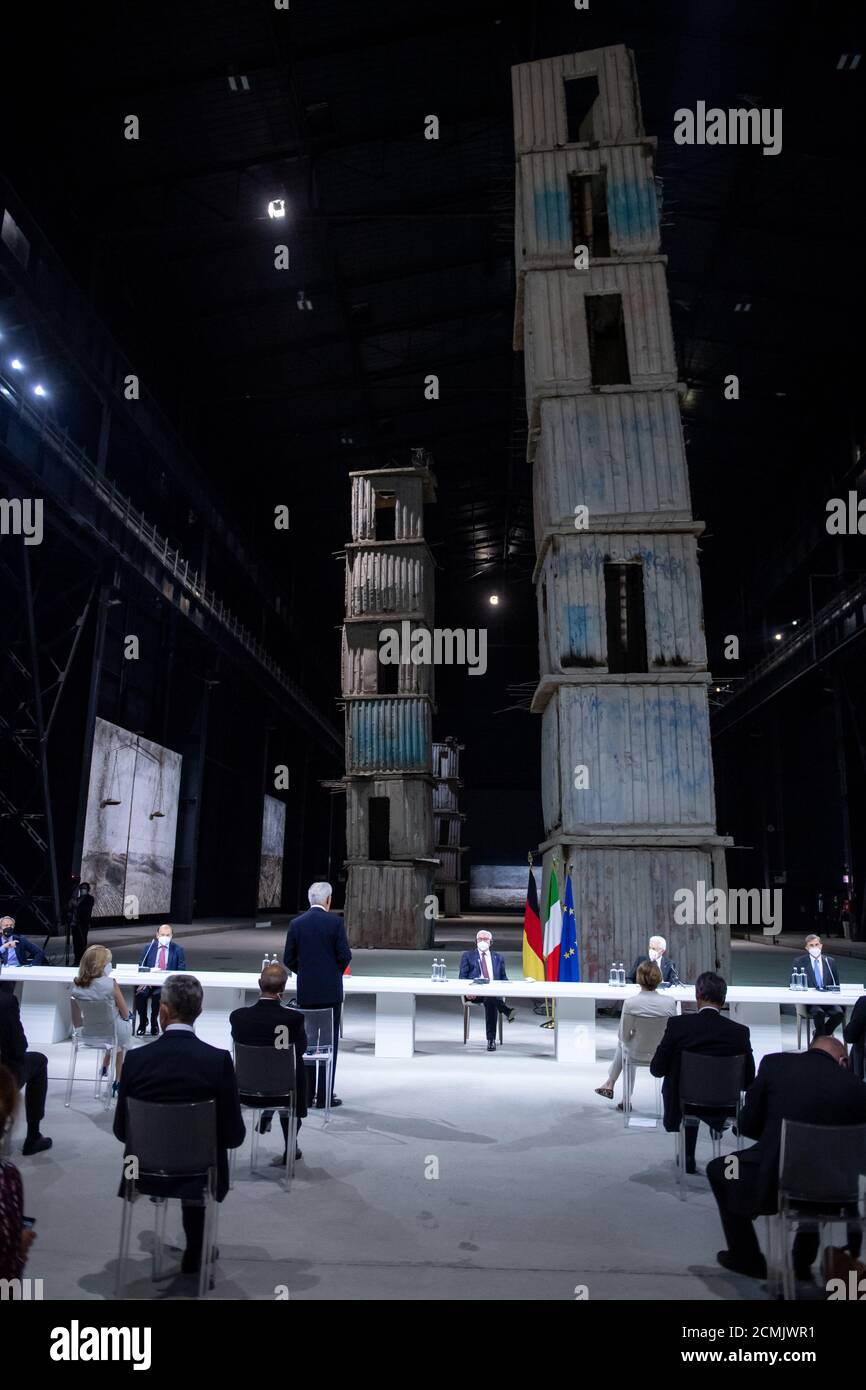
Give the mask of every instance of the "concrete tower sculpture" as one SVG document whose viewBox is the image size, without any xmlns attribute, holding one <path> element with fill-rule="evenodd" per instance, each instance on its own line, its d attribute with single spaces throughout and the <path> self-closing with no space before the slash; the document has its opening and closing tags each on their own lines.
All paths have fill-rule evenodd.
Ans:
<svg viewBox="0 0 866 1390">
<path fill-rule="evenodd" d="M 434 853 L 432 751 L 433 665 L 412 661 L 412 634 L 432 630 L 434 598 L 433 559 L 424 537 L 424 504 L 435 500 L 435 485 L 427 452 L 414 449 L 411 466 L 351 473 L 351 541 L 347 544 L 345 603 L 342 649 L 342 692 L 345 705 L 347 826 L 347 883 L 345 918 L 353 946 L 423 948 L 432 945 L 436 911 L 433 893 Z"/>
<path fill-rule="evenodd" d="M 708 709 L 708 675 L 697 551 L 703 524 L 692 518 L 653 164 L 654 142 L 644 134 L 632 55 L 624 46 L 517 65 L 512 71 L 516 160 L 516 257 L 518 276 L 515 347 L 524 350 L 532 477 L 541 675 L 532 706 L 541 715 L 545 886 L 555 856 L 560 884 L 566 865 L 571 864 L 585 977 L 605 979 L 611 961 L 631 963 L 654 931 L 665 936 L 684 980 L 707 968 L 728 966 L 728 928 L 674 922 L 675 894 L 679 888 L 726 887 L 723 840 L 716 833 Z"/>
</svg>

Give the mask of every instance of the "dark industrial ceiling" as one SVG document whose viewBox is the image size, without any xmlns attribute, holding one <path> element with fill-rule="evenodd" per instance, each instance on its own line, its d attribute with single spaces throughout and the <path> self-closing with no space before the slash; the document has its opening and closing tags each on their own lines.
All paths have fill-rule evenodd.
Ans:
<svg viewBox="0 0 866 1390">
<path fill-rule="evenodd" d="M 32 13 L 19 37 L 5 120 L 4 170 L 175 420 L 235 520 L 285 582 L 287 561 L 273 540 L 272 507 L 282 500 L 292 507 L 292 573 L 315 663 L 337 662 L 342 576 L 333 555 L 347 539 L 347 472 L 406 458 L 410 446 L 425 445 L 434 457 L 440 492 L 430 527 L 439 564 L 438 613 L 443 624 L 489 624 L 488 593 L 503 594 L 491 630 L 491 676 L 478 682 L 445 671 L 439 683 L 440 733 L 458 733 L 495 786 L 500 761 L 511 759 L 510 785 L 537 777 L 535 721 L 522 741 L 491 719 L 537 671 L 531 571 L 533 556 L 521 373 L 511 347 L 514 289 L 511 64 L 624 41 L 635 51 L 646 131 L 657 138 L 670 292 L 680 365 L 696 514 L 708 521 L 704 560 L 711 655 L 741 615 L 753 565 L 785 544 L 801 515 L 847 467 L 863 421 L 856 410 L 864 280 L 846 258 L 862 238 L 861 150 L 863 73 L 839 60 L 862 50 L 857 5 L 750 0 L 571 4 L 481 0 L 292 0 L 286 11 L 265 0 L 115 1 Z M 784 152 L 771 158 L 752 148 L 681 147 L 673 142 L 673 112 L 699 101 L 783 108 Z M 741 401 L 724 402 L 721 383 L 728 372 L 740 375 Z M 440 378 L 440 399 L 426 401 L 423 382 L 431 372 Z M 433 113 L 440 121 L 439 141 L 424 140 L 424 118 Z M 273 269 L 277 242 L 289 245 L 289 270 Z M 122 138 L 128 114 L 140 118 L 141 139 Z M 285 198 L 286 220 L 269 219 L 267 203 Z"/>
</svg>

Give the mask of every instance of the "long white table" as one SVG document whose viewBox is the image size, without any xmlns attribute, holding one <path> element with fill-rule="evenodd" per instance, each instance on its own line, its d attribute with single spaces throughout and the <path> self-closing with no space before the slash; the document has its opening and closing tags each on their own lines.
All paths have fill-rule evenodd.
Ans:
<svg viewBox="0 0 866 1390">
<path fill-rule="evenodd" d="M 405 976 L 350 975 L 344 979 L 345 995 L 375 995 L 375 1056 L 410 1059 L 415 1051 L 415 1019 L 418 998 L 442 996 L 458 999 L 466 994 L 500 996 L 511 1000 L 548 998 L 554 1001 L 555 1029 L 538 1034 L 539 1042 L 551 1036 L 551 1056 L 557 1063 L 573 1065 L 596 1061 L 596 1007 L 616 1003 L 638 992 L 638 986 L 613 987 L 600 983 L 565 984 L 517 980 L 483 985 L 456 979 L 440 982 Z M 21 996 L 22 1019 L 31 1049 L 41 1050 L 70 1036 L 69 988 L 76 971 L 75 966 L 12 967 L 3 970 L 0 982 L 15 983 Z M 834 1003 L 850 1009 L 865 989 L 857 985 L 844 985 L 840 992 L 792 991 L 786 987 L 730 986 L 727 996 L 731 1016 L 750 1028 L 755 1059 L 782 1049 L 781 1005 Z M 189 971 L 199 979 L 204 989 L 204 1008 L 196 1030 L 207 1042 L 230 1048 L 229 1013 L 257 996 L 258 972 Z M 140 972 L 136 965 L 117 965 L 113 973 L 130 1001 L 136 985 L 162 985 L 169 972 Z M 665 991 L 680 1003 L 694 1003 L 693 987 L 674 987 Z M 297 983 L 291 974 L 286 989 L 291 992 Z"/>
</svg>

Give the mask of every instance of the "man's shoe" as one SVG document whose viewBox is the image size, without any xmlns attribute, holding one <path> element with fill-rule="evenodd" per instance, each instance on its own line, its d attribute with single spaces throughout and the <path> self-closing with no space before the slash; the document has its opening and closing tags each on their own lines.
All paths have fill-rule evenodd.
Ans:
<svg viewBox="0 0 866 1390">
<path fill-rule="evenodd" d="M 516 1017 L 515 1010 L 512 1008 L 507 1011 L 506 1017 L 509 1023 L 513 1023 Z"/>
<path fill-rule="evenodd" d="M 286 1167 L 287 1157 L 285 1152 L 281 1155 L 275 1156 L 271 1161 L 271 1166 L 278 1167 Z M 295 1154 L 295 1161 L 299 1160 L 303 1157 L 302 1152 L 299 1148 L 296 1147 Z"/>
<path fill-rule="evenodd" d="M 488 1052 L 492 1052 L 496 1050 L 496 1043 L 492 1040 L 488 1040 L 487 1044 L 487 1048 Z"/>
<path fill-rule="evenodd" d="M 685 1172 L 690 1175 L 696 1175 L 698 1171 L 695 1158 L 687 1158 L 685 1165 Z"/>
<path fill-rule="evenodd" d="M 731 1272 L 761 1280 L 766 1279 L 767 1275 L 766 1261 L 763 1256 L 753 1264 L 740 1264 L 728 1250 L 718 1251 L 716 1257 L 719 1264 Z"/>
<path fill-rule="evenodd" d="M 146 1032 L 146 1025 L 142 1025 L 137 1028 L 135 1035 L 139 1037 L 145 1036 Z"/>
<path fill-rule="evenodd" d="M 269 1133 L 272 1125 L 272 1115 L 261 1115 L 256 1126 L 258 1133 L 263 1135 Z"/>
<path fill-rule="evenodd" d="M 341 1099 L 333 1096 L 330 1103 L 331 1108 L 339 1107 L 343 1103 Z M 310 1108 L 326 1109 L 325 1103 L 315 1100 Z"/>
<path fill-rule="evenodd" d="M 158 1025 L 152 1025 L 150 1030 L 151 1036 L 159 1036 L 159 1029 Z"/>
<path fill-rule="evenodd" d="M 22 1154 L 28 1156 L 36 1154 L 47 1150 L 51 1148 L 53 1142 L 51 1138 L 39 1134 L 33 1138 L 26 1138 L 22 1147 Z"/>
</svg>

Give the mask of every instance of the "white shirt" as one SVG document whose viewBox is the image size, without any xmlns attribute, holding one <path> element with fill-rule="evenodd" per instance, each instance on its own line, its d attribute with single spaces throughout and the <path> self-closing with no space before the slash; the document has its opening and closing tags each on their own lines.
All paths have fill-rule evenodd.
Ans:
<svg viewBox="0 0 866 1390">
<path fill-rule="evenodd" d="M 166 1033 L 170 1031 L 187 1031 L 193 1033 L 195 1032 L 194 1026 L 183 1023 L 172 1023 L 164 1030 Z"/>
</svg>

